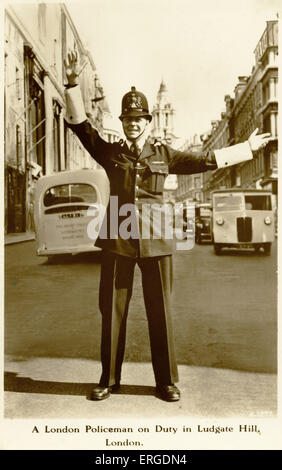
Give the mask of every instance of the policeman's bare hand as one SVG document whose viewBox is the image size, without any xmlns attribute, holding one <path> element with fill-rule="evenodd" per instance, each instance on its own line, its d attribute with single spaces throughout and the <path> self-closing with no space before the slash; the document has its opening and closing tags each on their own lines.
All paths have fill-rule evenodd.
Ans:
<svg viewBox="0 0 282 470">
<path fill-rule="evenodd" d="M 68 55 L 67 60 L 64 60 L 64 63 L 66 75 L 68 82 L 69 85 L 73 86 L 78 85 L 79 81 L 79 76 L 81 72 L 81 68 L 78 61 L 78 55 L 76 49 L 75 51 L 71 51 Z"/>
<path fill-rule="evenodd" d="M 267 145 L 267 144 L 272 138 L 270 133 L 265 133 L 257 135 L 258 129 L 257 127 L 255 130 L 250 136 L 248 140 L 250 146 L 252 151 L 256 151 L 260 148 Z"/>
</svg>

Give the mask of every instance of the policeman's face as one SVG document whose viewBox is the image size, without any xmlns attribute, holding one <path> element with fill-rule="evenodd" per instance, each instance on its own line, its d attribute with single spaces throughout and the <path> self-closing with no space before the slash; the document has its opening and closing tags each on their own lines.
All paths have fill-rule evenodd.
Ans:
<svg viewBox="0 0 282 470">
<path fill-rule="evenodd" d="M 144 117 L 127 117 L 122 119 L 122 124 L 124 132 L 127 138 L 132 141 L 136 140 L 142 134 L 149 123 L 148 119 Z"/>
</svg>

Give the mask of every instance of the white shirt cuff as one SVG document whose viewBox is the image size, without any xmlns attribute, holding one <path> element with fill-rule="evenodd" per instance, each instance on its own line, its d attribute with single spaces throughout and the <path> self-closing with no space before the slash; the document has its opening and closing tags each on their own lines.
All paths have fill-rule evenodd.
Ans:
<svg viewBox="0 0 282 470">
<path fill-rule="evenodd" d="M 71 124 L 79 124 L 87 119 L 87 118 L 81 92 L 79 84 L 76 86 L 72 87 L 65 90 L 65 99 L 66 103 L 65 118 L 66 121 Z"/>
<path fill-rule="evenodd" d="M 240 163 L 246 161 L 253 159 L 253 155 L 248 141 L 243 142 L 245 143 L 241 143 L 228 147 L 222 149 L 214 150 L 215 157 L 217 164 L 218 168 L 222 168 Z"/>
</svg>

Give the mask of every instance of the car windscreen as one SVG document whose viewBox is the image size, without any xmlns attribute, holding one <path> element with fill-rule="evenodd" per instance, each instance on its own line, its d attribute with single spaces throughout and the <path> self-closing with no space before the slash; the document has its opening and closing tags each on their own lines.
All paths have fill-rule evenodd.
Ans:
<svg viewBox="0 0 282 470">
<path fill-rule="evenodd" d="M 243 199 L 242 195 L 225 195 L 223 196 L 215 196 L 214 199 L 214 209 L 216 212 L 223 211 L 231 211 L 242 210 L 243 208 Z"/>
<path fill-rule="evenodd" d="M 94 187 L 88 184 L 73 183 L 71 184 L 64 184 L 55 186 L 50 188 L 45 192 L 43 202 L 46 207 L 62 204 L 73 203 L 97 203 L 97 193 Z"/>
<path fill-rule="evenodd" d="M 272 208 L 271 200 L 271 196 L 269 195 L 246 195 L 245 198 L 245 206 L 247 210 L 271 210 Z"/>
</svg>

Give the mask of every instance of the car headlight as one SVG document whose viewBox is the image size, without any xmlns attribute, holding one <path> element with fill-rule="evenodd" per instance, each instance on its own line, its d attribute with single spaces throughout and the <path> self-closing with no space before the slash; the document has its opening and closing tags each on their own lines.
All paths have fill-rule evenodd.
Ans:
<svg viewBox="0 0 282 470">
<path fill-rule="evenodd" d="M 266 225 L 270 225 L 272 222 L 272 221 L 271 217 L 268 216 L 264 218 L 264 222 Z"/>
<path fill-rule="evenodd" d="M 223 225 L 224 224 L 224 220 L 223 217 L 219 217 L 216 219 L 216 223 L 219 225 Z"/>
</svg>

